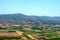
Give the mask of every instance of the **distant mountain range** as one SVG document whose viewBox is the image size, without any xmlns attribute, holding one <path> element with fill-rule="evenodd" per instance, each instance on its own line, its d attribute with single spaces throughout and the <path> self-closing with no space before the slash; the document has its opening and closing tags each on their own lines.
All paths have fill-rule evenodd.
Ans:
<svg viewBox="0 0 60 40">
<path fill-rule="evenodd" d="M 3 19 L 4 21 L 3 22 L 7 20 L 7 21 L 10 20 L 17 21 L 21 21 L 24 20 L 22 21 L 27 20 L 36 22 L 40 22 L 44 24 L 60 24 L 60 17 L 55 17 L 43 16 L 30 16 L 19 13 L 15 14 L 1 14 L 0 16 L 0 20 L 1 24 Z"/>
</svg>

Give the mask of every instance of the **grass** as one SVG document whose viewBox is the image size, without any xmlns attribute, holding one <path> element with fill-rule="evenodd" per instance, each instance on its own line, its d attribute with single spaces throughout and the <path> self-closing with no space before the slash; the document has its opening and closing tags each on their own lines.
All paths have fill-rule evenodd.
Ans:
<svg viewBox="0 0 60 40">
<path fill-rule="evenodd" d="M 1 35 L 0 39 L 22 39 L 19 37 L 8 37 L 4 36 L 2 37 Z"/>
</svg>

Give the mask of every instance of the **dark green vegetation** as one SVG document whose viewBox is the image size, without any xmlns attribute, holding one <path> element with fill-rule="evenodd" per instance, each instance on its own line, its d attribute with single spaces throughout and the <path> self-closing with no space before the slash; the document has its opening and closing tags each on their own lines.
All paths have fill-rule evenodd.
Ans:
<svg viewBox="0 0 60 40">
<path fill-rule="evenodd" d="M 54 38 L 52 39 L 45 39 L 48 40 L 60 40 L 60 38 Z"/>
<path fill-rule="evenodd" d="M 10 36 L 12 37 L 3 36 L 0 36 L 0 40 L 11 40 L 15 39 L 16 40 L 20 40 L 21 38 L 16 36 L 14 37 Z"/>
<path fill-rule="evenodd" d="M 3 38 L 1 35 L 0 39 L 22 39 L 19 37 L 8 37 L 4 36 Z"/>
<path fill-rule="evenodd" d="M 42 30 L 42 27 L 38 26 L 35 26 L 31 28 L 34 30 Z"/>
</svg>

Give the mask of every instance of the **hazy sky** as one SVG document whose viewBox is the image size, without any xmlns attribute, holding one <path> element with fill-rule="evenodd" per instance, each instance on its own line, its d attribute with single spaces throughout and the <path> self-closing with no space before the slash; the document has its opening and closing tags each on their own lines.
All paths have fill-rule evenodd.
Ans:
<svg viewBox="0 0 60 40">
<path fill-rule="evenodd" d="M 0 14 L 9 14 L 16 13 L 20 13 L 28 15 L 32 15 L 45 16 L 60 16 L 60 0 L 0 0 Z"/>
</svg>

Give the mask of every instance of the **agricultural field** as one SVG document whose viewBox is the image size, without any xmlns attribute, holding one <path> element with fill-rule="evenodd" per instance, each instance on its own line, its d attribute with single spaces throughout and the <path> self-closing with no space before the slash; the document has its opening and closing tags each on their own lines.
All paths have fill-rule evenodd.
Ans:
<svg viewBox="0 0 60 40">
<path fill-rule="evenodd" d="M 1 39 L 8 40 L 13 40 L 11 39 L 16 40 L 41 40 L 39 39 L 48 40 L 60 40 L 60 31 L 58 31 L 52 28 L 52 27 L 45 29 L 42 28 L 38 26 L 36 26 L 32 28 L 27 28 L 17 27 L 19 28 L 15 27 L 7 27 L 7 28 L 3 30 L 2 28 L 0 31 L 0 39 L 3 40 Z M 1 32 L 1 30 L 2 30 L 2 31 Z"/>
<path fill-rule="evenodd" d="M 21 39 L 20 38 L 20 36 L 15 32 L 10 31 L 6 30 L 0 30 L 0 40 L 14 40 L 12 39 L 17 40 Z"/>
</svg>

